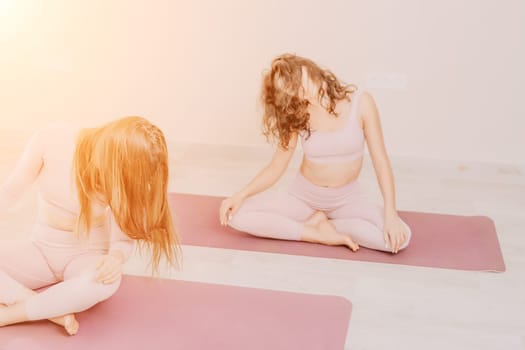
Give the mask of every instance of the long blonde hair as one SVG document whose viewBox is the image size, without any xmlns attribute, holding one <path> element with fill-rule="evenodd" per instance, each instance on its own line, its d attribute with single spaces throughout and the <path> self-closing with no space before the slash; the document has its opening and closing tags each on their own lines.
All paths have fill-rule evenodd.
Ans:
<svg viewBox="0 0 525 350">
<path fill-rule="evenodd" d="M 128 236 L 151 248 L 151 266 L 156 273 L 163 256 L 171 267 L 180 264 L 180 251 L 177 233 L 174 226 L 167 199 L 168 187 L 168 151 L 164 135 L 160 129 L 142 117 L 126 117 L 109 123 L 99 128 L 85 129 L 79 134 L 74 157 L 74 172 L 80 207 L 77 229 L 79 234 L 89 233 L 92 217 L 92 203 L 98 200 L 108 205 L 120 229 Z"/>
<path fill-rule="evenodd" d="M 304 68 L 312 82 L 318 87 L 317 96 L 322 106 L 331 114 L 336 115 L 335 111 L 336 103 L 341 100 L 346 99 L 350 100 L 349 94 L 356 90 L 356 86 L 343 84 L 331 71 L 322 68 L 309 59 L 292 54 L 282 54 L 272 61 L 270 70 L 264 74 L 262 83 L 261 100 L 264 108 L 263 121 L 263 134 L 268 138 L 274 138 L 278 140 L 281 147 L 287 149 L 292 133 L 305 131 L 310 136 L 310 128 L 308 107 L 309 103 L 304 94 L 303 75 Z"/>
</svg>

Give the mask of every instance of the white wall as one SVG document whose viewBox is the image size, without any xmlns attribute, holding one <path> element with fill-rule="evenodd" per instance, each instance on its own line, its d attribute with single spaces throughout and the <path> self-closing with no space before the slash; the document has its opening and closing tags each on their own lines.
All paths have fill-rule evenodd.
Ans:
<svg viewBox="0 0 525 350">
<path fill-rule="evenodd" d="M 71 120 L 96 123 L 124 115 L 143 115 L 163 127 L 171 141 L 237 144 L 261 144 L 265 142 L 260 133 L 260 112 L 257 101 L 261 73 L 274 56 L 282 52 L 296 52 L 332 69 L 343 80 L 365 87 L 375 96 L 380 109 L 388 148 L 391 155 L 525 164 L 525 108 L 521 102 L 525 77 L 524 61 L 525 1 L 427 0 L 324 0 L 261 0 L 145 1 L 0 0 L 0 130 L 28 129 L 55 120 Z"/>
</svg>

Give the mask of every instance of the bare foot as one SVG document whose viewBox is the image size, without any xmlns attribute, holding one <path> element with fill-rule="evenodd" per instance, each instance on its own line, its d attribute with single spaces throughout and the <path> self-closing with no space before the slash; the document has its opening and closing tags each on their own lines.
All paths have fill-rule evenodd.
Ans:
<svg viewBox="0 0 525 350">
<path fill-rule="evenodd" d="M 48 320 L 58 325 L 63 326 L 66 331 L 69 335 L 74 335 L 78 332 L 79 326 L 79 324 L 74 314 L 71 314 L 67 315 L 50 319 Z"/>
<path fill-rule="evenodd" d="M 63 316 L 50 319 L 48 320 L 52 322 L 63 327 L 69 335 L 75 335 L 78 331 L 79 327 L 79 323 L 76 319 L 74 314 L 70 314 Z M 9 306 L 0 303 L 0 326 L 6 326 L 13 323 L 8 321 Z"/>
<path fill-rule="evenodd" d="M 323 220 L 318 223 L 317 226 L 313 227 L 306 224 L 305 225 L 303 234 L 301 238 L 302 240 L 315 243 L 321 243 L 327 245 L 335 246 L 342 245 L 346 246 L 353 251 L 357 251 L 359 248 L 358 244 L 355 243 L 350 236 L 343 234 L 339 233 L 335 228 L 332 223 L 328 220 Z"/>
<path fill-rule="evenodd" d="M 345 245 L 354 252 L 360 249 L 357 243 L 355 243 L 349 235 L 343 234 L 338 232 L 332 223 L 327 220 L 320 222 L 318 226 L 319 231 L 323 239 L 326 243 L 324 244 L 333 245 Z"/>
</svg>

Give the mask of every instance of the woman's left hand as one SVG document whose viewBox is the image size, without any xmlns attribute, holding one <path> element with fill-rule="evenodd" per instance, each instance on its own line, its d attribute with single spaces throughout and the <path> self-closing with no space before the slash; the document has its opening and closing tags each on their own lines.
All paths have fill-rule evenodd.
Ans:
<svg viewBox="0 0 525 350">
<path fill-rule="evenodd" d="M 403 222 L 396 213 L 385 215 L 384 230 L 384 236 L 386 247 L 390 246 L 392 253 L 397 253 L 402 245 L 404 244 L 407 238 L 407 228 Z"/>
<path fill-rule="evenodd" d="M 116 281 L 121 277 L 123 269 L 123 259 L 120 255 L 108 254 L 101 257 L 97 264 L 96 269 L 96 279 L 99 283 L 108 284 L 114 283 Z"/>
</svg>

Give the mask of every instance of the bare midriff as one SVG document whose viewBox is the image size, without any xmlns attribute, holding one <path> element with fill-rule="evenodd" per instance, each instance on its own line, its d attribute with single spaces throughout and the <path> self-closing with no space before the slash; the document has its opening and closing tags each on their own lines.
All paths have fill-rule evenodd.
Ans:
<svg viewBox="0 0 525 350">
<path fill-rule="evenodd" d="M 303 176 L 312 183 L 318 186 L 327 187 L 340 187 L 350 183 L 356 181 L 361 171 L 363 161 L 363 157 L 360 157 L 349 162 L 333 163 L 316 163 L 309 160 L 304 156 L 300 169 Z"/>
</svg>

